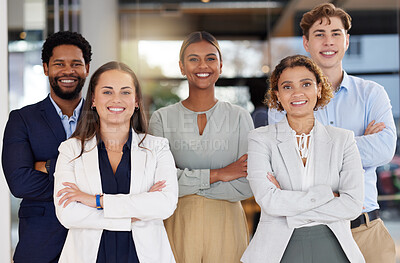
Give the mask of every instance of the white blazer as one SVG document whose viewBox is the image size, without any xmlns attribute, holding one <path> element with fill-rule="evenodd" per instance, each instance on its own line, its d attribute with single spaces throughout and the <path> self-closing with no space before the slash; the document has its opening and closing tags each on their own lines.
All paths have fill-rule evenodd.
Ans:
<svg viewBox="0 0 400 263">
<path fill-rule="evenodd" d="M 81 152 L 81 142 L 74 138 L 68 140 L 62 143 L 59 148 L 60 153 L 57 161 L 55 173 L 54 198 L 57 217 L 63 226 L 69 229 L 68 235 L 60 257 L 59 262 L 78 263 L 87 263 L 96 262 L 97 255 L 103 230 L 118 231 L 132 231 L 132 234 L 139 260 L 143 263 L 166 263 L 175 262 L 174 258 L 162 220 L 172 215 L 176 207 L 178 196 L 178 187 L 175 164 L 167 139 L 147 135 L 142 144 L 143 148 L 137 146 L 139 141 L 143 138 L 144 134 L 137 134 L 132 130 L 131 161 L 131 179 L 130 194 L 104 194 L 103 200 L 104 210 L 100 210 L 75 202 L 64 208 L 58 204 L 60 197 L 56 197 L 56 193 L 64 187 L 61 183 L 66 182 L 75 183 L 81 191 L 93 195 L 102 193 L 102 188 L 99 168 L 96 138 L 87 141 L 85 147 L 86 151 L 79 158 L 75 159 Z M 166 179 L 166 187 L 160 192 L 147 192 L 155 182 Z M 141 220 L 131 224 L 132 216 Z"/>
<path fill-rule="evenodd" d="M 350 221 L 362 213 L 363 199 L 363 168 L 353 133 L 350 131 L 330 126 L 324 126 L 315 120 L 314 133 L 314 141 L 315 185 L 307 191 L 301 191 L 302 181 L 299 173 L 301 164 L 293 139 L 292 131 L 285 117 L 280 123 L 255 129 L 249 133 L 248 158 L 248 179 L 256 200 L 261 208 L 261 217 L 256 232 L 244 254 L 241 260 L 246 263 L 255 263 L 280 262 L 294 229 L 307 223 L 315 222 L 327 225 L 336 236 L 350 262 L 354 263 L 365 262 L 363 257 L 351 234 Z M 282 191 L 274 186 L 267 178 L 267 172 L 272 172 L 280 184 Z M 341 197 L 334 197 L 333 192 L 339 192 Z"/>
</svg>

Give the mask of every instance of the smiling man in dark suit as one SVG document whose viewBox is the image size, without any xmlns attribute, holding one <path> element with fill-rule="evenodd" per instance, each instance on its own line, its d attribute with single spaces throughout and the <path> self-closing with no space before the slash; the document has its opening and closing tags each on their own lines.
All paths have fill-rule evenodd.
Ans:
<svg viewBox="0 0 400 263">
<path fill-rule="evenodd" d="M 91 60 L 91 47 L 87 40 L 77 33 L 64 31 L 53 34 L 46 39 L 42 51 L 42 58 L 44 73 L 48 77 L 50 85 L 50 94 L 42 101 L 11 112 L 5 129 L 2 154 L 2 163 L 7 182 L 11 192 L 16 197 L 22 199 L 19 211 L 19 239 L 14 256 L 14 263 L 26 262 L 35 263 L 57 262 L 67 235 L 67 231 L 57 220 L 53 203 L 53 175 L 58 154 L 58 146 L 74 132 L 83 104 L 81 96 L 81 91 L 89 72 L 89 64 Z"/>
</svg>

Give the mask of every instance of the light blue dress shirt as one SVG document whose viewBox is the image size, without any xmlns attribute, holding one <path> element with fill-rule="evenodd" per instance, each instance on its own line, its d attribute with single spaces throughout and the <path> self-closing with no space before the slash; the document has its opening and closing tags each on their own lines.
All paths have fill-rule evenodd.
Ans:
<svg viewBox="0 0 400 263">
<path fill-rule="evenodd" d="M 396 130 L 389 98 L 383 87 L 375 82 L 348 75 L 344 71 L 344 75 L 340 88 L 326 107 L 315 112 L 314 115 L 323 125 L 330 125 L 351 130 L 354 132 L 358 148 L 361 156 L 363 167 L 365 171 L 365 189 L 364 212 L 368 212 L 379 208 L 377 200 L 378 193 L 376 183 L 377 181 L 376 168 L 391 161 L 395 151 L 397 137 Z M 377 123 L 384 121 L 386 128 L 379 133 L 363 136 L 368 124 L 373 120 Z M 279 122 L 285 114 L 274 109 L 270 109 L 268 113 L 268 120 L 269 124 Z"/>
<path fill-rule="evenodd" d="M 82 98 L 77 106 L 74 110 L 73 114 L 71 117 L 67 117 L 69 116 L 63 114 L 62 111 L 52 98 L 50 94 L 50 99 L 56 110 L 62 122 L 66 135 L 67 140 L 71 135 L 72 135 L 76 128 L 81 109 L 83 105 L 83 98 Z"/>
</svg>

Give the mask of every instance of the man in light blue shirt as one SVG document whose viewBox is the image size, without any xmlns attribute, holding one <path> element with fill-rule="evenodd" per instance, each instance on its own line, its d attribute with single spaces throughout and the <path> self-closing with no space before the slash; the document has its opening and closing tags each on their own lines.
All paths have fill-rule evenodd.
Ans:
<svg viewBox="0 0 400 263">
<path fill-rule="evenodd" d="M 365 258 L 367 262 L 395 262 L 395 246 L 393 241 L 379 216 L 379 206 L 377 200 L 377 181 L 376 168 L 391 161 L 394 155 L 397 137 L 390 101 L 386 92 L 382 86 L 374 82 L 347 75 L 342 66 L 342 59 L 349 46 L 349 36 L 348 31 L 351 27 L 351 18 L 344 10 L 337 8 L 332 4 L 321 4 L 303 15 L 300 25 L 303 31 L 303 44 L 305 49 L 323 71 L 330 81 L 335 92 L 334 97 L 326 107 L 315 112 L 315 117 L 325 125 L 330 125 L 351 130 L 354 132 L 365 172 L 365 197 L 363 214 L 351 222 L 353 236 Z M 270 124 L 280 121 L 285 114 L 271 109 L 268 114 L 268 120 Z"/>
</svg>

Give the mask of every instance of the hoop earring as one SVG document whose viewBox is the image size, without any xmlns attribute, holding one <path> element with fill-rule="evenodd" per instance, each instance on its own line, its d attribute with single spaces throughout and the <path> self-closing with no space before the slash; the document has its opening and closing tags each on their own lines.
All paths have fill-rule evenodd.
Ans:
<svg viewBox="0 0 400 263">
<path fill-rule="evenodd" d="M 138 111 L 139 110 L 139 106 L 137 107 L 135 107 L 135 111 Z"/>
<path fill-rule="evenodd" d="M 95 106 L 91 106 L 91 110 L 96 111 L 96 107 Z"/>
</svg>

